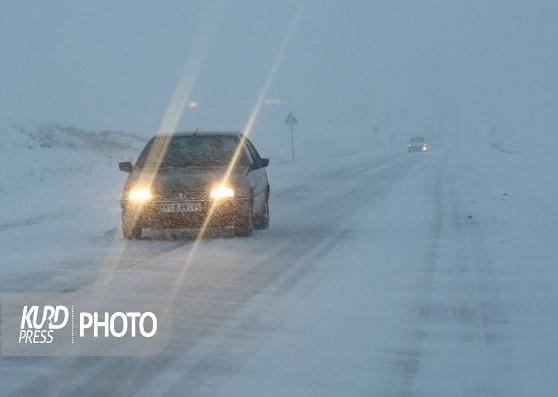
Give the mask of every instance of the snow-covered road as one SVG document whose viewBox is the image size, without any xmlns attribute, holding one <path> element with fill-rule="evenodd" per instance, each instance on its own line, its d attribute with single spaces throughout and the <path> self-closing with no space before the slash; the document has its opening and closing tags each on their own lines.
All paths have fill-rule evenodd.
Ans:
<svg viewBox="0 0 558 397">
<path fill-rule="evenodd" d="M 479 165 L 441 150 L 424 156 L 390 149 L 270 167 L 272 227 L 245 240 L 217 234 L 198 243 L 181 233 L 152 233 L 142 241 L 127 242 L 120 237 L 117 211 L 99 218 L 93 209 L 76 208 L 62 213 L 1 222 L 2 265 L 1 292 L 54 292 L 95 291 L 99 286 L 140 295 L 147 301 L 167 295 L 172 302 L 172 338 L 162 353 L 151 357 L 0 357 L 1 395 L 245 395 L 497 396 L 552 395 L 558 394 L 557 355 L 556 321 L 544 316 L 558 305 L 551 281 L 556 276 L 545 260 L 557 252 L 545 231 L 556 231 L 552 222 L 541 219 L 537 230 L 547 237 L 537 240 L 530 270 L 539 270 L 538 295 L 521 285 L 524 275 L 523 262 L 513 260 L 514 249 L 503 241 L 518 241 L 528 234 L 522 221 L 510 218 L 518 208 L 523 214 L 529 202 L 525 189 L 511 183 L 517 175 L 492 180 L 503 167 L 478 175 Z M 528 345 L 543 334 L 547 339 L 546 349 L 534 353 Z M 545 210 L 557 208 L 545 195 L 536 195 Z M 512 299 L 518 295 L 528 297 L 519 303 Z M 535 207 L 533 216 L 542 217 Z"/>
</svg>

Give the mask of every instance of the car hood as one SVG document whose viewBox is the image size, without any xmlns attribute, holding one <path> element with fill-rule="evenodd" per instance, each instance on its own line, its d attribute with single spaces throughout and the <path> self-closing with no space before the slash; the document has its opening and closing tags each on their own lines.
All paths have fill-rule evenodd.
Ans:
<svg viewBox="0 0 558 397">
<path fill-rule="evenodd" d="M 190 166 L 184 167 L 161 167 L 157 172 L 153 169 L 135 169 L 130 175 L 127 181 L 125 189 L 129 189 L 136 185 L 148 185 L 152 179 L 151 191 L 155 192 L 163 193 L 192 191 L 200 192 L 209 190 L 213 185 L 221 183 L 227 171 L 227 166 L 214 166 L 210 167 Z M 249 167 L 247 166 L 234 167 L 228 182 L 234 185 L 240 185 L 243 178 L 248 173 Z"/>
</svg>

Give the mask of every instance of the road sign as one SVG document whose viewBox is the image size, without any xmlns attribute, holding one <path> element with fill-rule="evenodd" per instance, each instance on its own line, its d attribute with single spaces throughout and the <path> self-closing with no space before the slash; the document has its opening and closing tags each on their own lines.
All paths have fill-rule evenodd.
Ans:
<svg viewBox="0 0 558 397">
<path fill-rule="evenodd" d="M 290 112 L 285 122 L 285 125 L 290 126 L 291 138 L 292 159 L 293 163 L 295 160 L 294 148 L 294 144 L 293 125 L 298 125 L 298 122 L 296 118 L 292 112 Z"/>
<path fill-rule="evenodd" d="M 292 112 L 290 112 L 285 122 L 285 125 L 290 126 L 299 124 L 296 118 Z"/>
</svg>

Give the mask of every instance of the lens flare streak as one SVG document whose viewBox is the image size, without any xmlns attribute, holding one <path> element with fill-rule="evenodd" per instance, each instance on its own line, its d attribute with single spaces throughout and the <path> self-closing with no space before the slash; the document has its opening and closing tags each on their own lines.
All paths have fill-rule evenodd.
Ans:
<svg viewBox="0 0 558 397">
<path fill-rule="evenodd" d="M 283 58 L 299 20 L 302 14 L 304 3 L 302 3 L 296 10 L 292 18 L 287 31 L 283 39 L 280 47 L 257 100 L 244 129 L 243 133 L 229 164 L 223 179 L 223 184 L 227 184 L 229 180 L 235 165 L 242 150 L 244 150 L 245 142 L 252 130 L 254 124 L 265 100 L 280 63 Z M 204 235 L 218 203 L 214 202 L 210 207 L 208 213 L 192 247 L 181 271 L 176 280 L 171 297 L 171 302 L 174 301 L 174 297 L 184 278 L 187 270 L 191 263 L 195 255 L 200 242 Z"/>
</svg>

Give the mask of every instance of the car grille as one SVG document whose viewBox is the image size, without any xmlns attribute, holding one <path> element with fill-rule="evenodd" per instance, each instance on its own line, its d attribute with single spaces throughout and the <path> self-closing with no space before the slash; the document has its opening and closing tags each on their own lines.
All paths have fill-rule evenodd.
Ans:
<svg viewBox="0 0 558 397">
<path fill-rule="evenodd" d="M 189 190 L 191 191 L 177 192 L 168 192 L 160 193 L 156 194 L 157 200 L 163 202 L 181 202 L 187 200 L 192 201 L 202 201 L 207 200 L 209 195 L 208 192 L 200 190 Z"/>
</svg>

